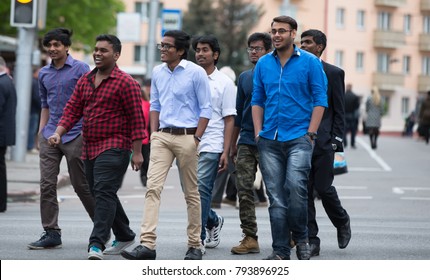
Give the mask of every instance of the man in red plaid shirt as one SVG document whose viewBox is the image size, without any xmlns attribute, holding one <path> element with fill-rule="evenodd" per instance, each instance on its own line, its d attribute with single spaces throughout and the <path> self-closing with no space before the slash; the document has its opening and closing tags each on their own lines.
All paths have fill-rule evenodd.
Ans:
<svg viewBox="0 0 430 280">
<path fill-rule="evenodd" d="M 141 104 L 141 90 L 139 85 L 131 76 L 120 70 L 116 64 L 121 52 L 121 41 L 113 35 L 101 35 L 96 38 L 96 44 L 93 55 L 96 68 L 82 77 L 78 82 L 73 93 L 64 110 L 63 115 L 54 134 L 48 140 L 51 145 L 58 145 L 62 136 L 83 116 L 83 154 L 86 176 L 96 202 L 93 230 L 90 237 L 88 249 L 88 259 L 103 259 L 103 254 L 118 254 L 125 248 L 134 243 L 135 234 L 129 226 L 129 220 L 118 198 L 117 194 L 128 166 L 132 149 L 131 163 L 133 170 L 138 171 L 143 161 L 141 150 L 142 139 L 146 138 L 144 119 Z M 115 236 L 112 246 L 105 250 L 105 244 L 109 238 L 111 227 Z"/>
</svg>

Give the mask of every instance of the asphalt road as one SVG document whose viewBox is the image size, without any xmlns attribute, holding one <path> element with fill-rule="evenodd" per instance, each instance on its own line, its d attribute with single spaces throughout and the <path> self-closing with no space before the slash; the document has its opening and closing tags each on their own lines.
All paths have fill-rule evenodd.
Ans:
<svg viewBox="0 0 430 280">
<path fill-rule="evenodd" d="M 317 200 L 317 217 L 320 229 L 321 247 L 321 254 L 312 260 L 430 260 L 430 146 L 416 139 L 384 136 L 379 139 L 378 150 L 374 151 L 369 148 L 367 137 L 359 136 L 356 150 L 346 149 L 349 173 L 335 177 L 335 183 L 343 205 L 351 217 L 352 239 L 348 247 L 343 250 L 337 248 L 336 230 L 331 224 L 322 207 L 321 202 Z M 63 249 L 50 250 L 28 250 L 26 245 L 38 239 L 42 231 L 40 221 L 38 200 L 8 203 L 8 212 L 0 214 L 0 260 L 86 260 L 88 238 L 92 228 L 90 221 L 71 187 L 64 187 L 59 190 L 60 206 L 60 226 L 62 230 Z M 186 251 L 186 208 L 178 179 L 177 170 L 174 164 L 169 174 L 162 196 L 157 244 L 157 260 L 182 260 Z M 204 260 L 260 260 L 271 253 L 271 238 L 267 208 L 257 208 L 257 218 L 259 229 L 260 254 L 240 255 L 232 255 L 229 250 L 242 239 L 239 224 L 238 211 L 232 206 L 224 205 L 216 211 L 225 218 L 220 245 L 214 249 L 207 249 Z M 129 169 L 119 196 L 129 216 L 132 227 L 138 235 L 142 215 L 145 190 L 140 184 L 138 174 Z M 107 260 L 123 259 L 119 256 L 105 256 Z M 296 258 L 294 251 L 291 259 Z"/>
</svg>

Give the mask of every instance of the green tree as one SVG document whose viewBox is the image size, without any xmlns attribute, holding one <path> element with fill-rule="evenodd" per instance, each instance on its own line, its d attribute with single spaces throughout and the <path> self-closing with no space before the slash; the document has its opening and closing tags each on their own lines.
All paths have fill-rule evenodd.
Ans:
<svg viewBox="0 0 430 280">
<path fill-rule="evenodd" d="M 243 71 L 246 67 L 248 61 L 246 52 L 247 38 L 251 30 L 258 22 L 264 12 L 262 4 L 258 6 L 247 0 L 190 0 L 188 8 L 188 12 L 184 14 L 183 25 L 183 30 L 192 35 L 209 34 L 213 34 L 218 38 L 221 48 L 221 56 L 218 63 L 218 67 L 227 66 L 231 66 L 236 73 Z M 191 56 L 190 59 L 195 59 Z"/>
<path fill-rule="evenodd" d="M 101 1 L 85 0 L 49 0 L 47 7 L 46 29 L 38 31 L 41 38 L 45 32 L 49 30 L 58 27 L 65 27 L 73 30 L 74 34 L 72 38 L 74 48 L 88 50 L 86 46 L 90 46 L 91 50 L 94 43 L 95 37 L 100 34 L 105 33 L 114 33 L 116 26 L 116 14 L 125 10 L 125 6 L 121 0 L 105 0 Z M 7 0 L 2 0 L 0 7 L 0 18 L 9 20 L 10 16 L 11 1 Z M 8 23 L 0 25 L 0 34 L 12 36 L 16 36 L 17 32 L 17 28 L 11 27 Z"/>
</svg>

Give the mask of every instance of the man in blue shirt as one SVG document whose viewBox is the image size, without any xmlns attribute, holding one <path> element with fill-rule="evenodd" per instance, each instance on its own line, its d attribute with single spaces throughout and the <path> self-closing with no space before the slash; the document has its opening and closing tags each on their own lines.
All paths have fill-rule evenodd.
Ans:
<svg viewBox="0 0 430 280">
<path fill-rule="evenodd" d="M 47 140 L 55 131 L 66 104 L 70 97 L 79 78 L 90 70 L 88 65 L 73 58 L 68 52 L 71 45 L 71 31 L 62 28 L 58 28 L 48 32 L 44 37 L 43 44 L 53 62 L 40 69 L 39 75 L 39 91 L 42 108 L 41 112 L 38 138 L 40 150 L 40 170 L 41 174 L 40 185 L 40 206 L 42 225 L 45 231 L 40 239 L 27 245 L 29 249 L 45 249 L 61 247 L 61 230 L 58 224 L 59 205 L 57 199 L 57 179 L 60 169 L 60 164 L 63 156 L 66 158 L 72 186 L 80 199 L 91 219 L 94 217 L 95 202 L 86 180 L 83 163 L 81 159 L 82 141 L 82 120 L 77 123 L 69 132 L 62 137 L 61 144 L 54 147 L 49 145 Z"/>
<path fill-rule="evenodd" d="M 130 252 L 124 251 L 120 254 L 127 259 L 139 260 L 156 259 L 156 228 L 158 223 L 161 192 L 168 172 L 175 158 L 176 158 L 187 206 L 188 222 L 187 230 L 188 240 L 188 250 L 185 256 L 185 260 L 197 260 L 202 259 L 200 233 L 201 235 L 201 211 L 200 196 L 197 185 L 197 147 L 212 115 L 211 94 L 207 74 L 203 68 L 187 60 L 190 43 L 190 37 L 187 33 L 177 30 L 170 30 L 165 33 L 162 42 L 158 46 L 163 64 L 156 66 L 153 71 L 151 86 L 150 124 L 151 132 L 151 151 L 143 220 L 141 225 L 140 244 Z"/>
<path fill-rule="evenodd" d="M 307 226 L 307 187 L 308 177 L 311 166 L 311 159 L 317 131 L 327 103 L 327 80 L 320 61 L 317 57 L 296 47 L 294 41 L 297 31 L 297 22 L 289 16 L 280 16 L 273 19 L 271 26 L 272 41 L 275 51 L 259 59 L 255 69 L 253 96 L 251 104 L 256 140 L 260 155 L 260 165 L 270 202 L 269 211 L 271 225 L 273 253 L 266 259 L 290 259 L 290 231 L 294 233 L 293 239 L 297 244 L 297 259 L 310 259 L 310 251 Z"/>
<path fill-rule="evenodd" d="M 239 77 L 238 84 L 236 105 L 237 113 L 235 120 L 235 126 L 233 132 L 232 147 L 230 152 L 233 157 L 237 155 L 235 163 L 236 165 L 237 186 L 239 201 L 239 216 L 242 224 L 240 224 L 244 237 L 239 245 L 232 247 L 231 252 L 234 254 L 260 253 L 257 232 L 257 225 L 255 209 L 254 189 L 254 185 L 259 159 L 259 155 L 255 140 L 254 126 L 253 126 L 251 102 L 253 89 L 253 82 L 254 68 L 242 72 Z M 248 39 L 248 47 L 247 49 L 250 62 L 255 65 L 262 56 L 270 52 L 272 43 L 269 33 L 252 33 Z"/>
</svg>

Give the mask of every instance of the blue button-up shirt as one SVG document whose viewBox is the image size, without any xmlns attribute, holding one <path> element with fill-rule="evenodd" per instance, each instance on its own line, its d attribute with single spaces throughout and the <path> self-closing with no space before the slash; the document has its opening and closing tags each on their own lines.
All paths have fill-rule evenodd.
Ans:
<svg viewBox="0 0 430 280">
<path fill-rule="evenodd" d="M 207 75 L 203 68 L 190 61 L 182 60 L 172 72 L 165 63 L 154 67 L 151 85 L 151 100 L 150 111 L 156 111 L 160 113 L 159 120 L 160 128 L 172 127 L 187 128 L 197 127 L 198 121 L 200 117 L 210 119 L 212 114 L 211 99 L 211 94 Z"/>
<path fill-rule="evenodd" d="M 69 54 L 63 67 L 57 70 L 52 63 L 43 67 L 39 73 L 39 93 L 41 100 L 41 107 L 49 109 L 49 119 L 46 125 L 42 130 L 42 134 L 46 138 L 50 137 L 55 131 L 63 113 L 64 108 L 67 102 L 70 98 L 77 82 L 82 75 L 90 71 L 89 66 L 85 63 L 74 59 Z M 80 135 L 82 128 L 82 118 L 69 132 L 62 137 L 62 142 L 66 143 L 71 141 Z"/>
<path fill-rule="evenodd" d="M 275 50 L 271 53 L 261 57 L 257 63 L 254 73 L 254 85 L 251 105 L 264 108 L 264 114 L 263 127 L 259 134 L 260 136 L 268 139 L 272 139 L 284 142 L 298 138 L 306 134 L 310 123 L 312 113 L 315 106 L 320 106 L 327 107 L 327 79 L 320 61 L 316 56 L 298 48 L 294 44 L 294 52 L 283 68 Z"/>
</svg>

